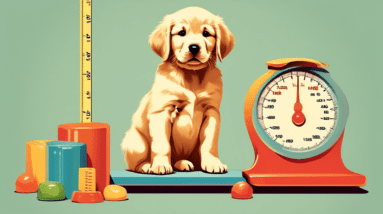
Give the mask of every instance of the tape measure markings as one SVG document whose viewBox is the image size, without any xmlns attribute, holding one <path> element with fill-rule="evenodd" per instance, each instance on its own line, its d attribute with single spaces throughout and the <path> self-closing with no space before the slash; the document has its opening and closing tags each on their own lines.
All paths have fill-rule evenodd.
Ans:
<svg viewBox="0 0 383 214">
<path fill-rule="evenodd" d="M 89 167 L 85 168 L 80 168 L 79 171 L 79 183 L 78 187 L 79 191 L 84 192 L 95 192 L 96 190 L 96 174 L 95 168 L 92 168 Z"/>
<path fill-rule="evenodd" d="M 92 0 L 80 0 L 80 122 L 92 122 Z"/>
</svg>

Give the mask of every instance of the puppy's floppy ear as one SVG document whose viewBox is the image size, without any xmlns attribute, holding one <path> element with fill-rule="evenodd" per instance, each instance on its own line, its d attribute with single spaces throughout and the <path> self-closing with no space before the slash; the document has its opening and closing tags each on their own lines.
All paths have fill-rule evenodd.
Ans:
<svg viewBox="0 0 383 214">
<path fill-rule="evenodd" d="M 149 39 L 149 43 L 153 51 L 162 58 L 162 61 L 166 61 L 168 59 L 170 52 L 170 43 L 171 45 L 170 39 L 171 39 L 170 35 L 172 26 L 172 22 L 170 17 L 169 16 L 165 16 L 164 20 L 160 23 L 152 33 Z"/>
<path fill-rule="evenodd" d="M 217 29 L 216 48 L 218 57 L 221 62 L 222 62 L 222 59 L 226 57 L 231 51 L 233 48 L 235 44 L 235 39 L 233 35 L 228 29 L 224 23 L 223 24 L 222 18 L 218 17 L 219 22 L 218 23 L 216 29 Z"/>
</svg>

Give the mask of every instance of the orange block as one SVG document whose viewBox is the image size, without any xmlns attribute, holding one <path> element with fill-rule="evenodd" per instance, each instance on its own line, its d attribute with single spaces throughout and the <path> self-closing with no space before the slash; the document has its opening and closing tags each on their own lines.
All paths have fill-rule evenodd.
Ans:
<svg viewBox="0 0 383 214">
<path fill-rule="evenodd" d="M 45 167 L 46 169 L 45 162 L 45 147 L 46 143 L 51 141 L 53 140 L 33 140 L 35 141 L 30 141 L 26 142 L 26 172 L 29 174 L 33 175 L 36 180 L 38 184 L 45 182 L 45 174 L 46 172 Z"/>
<path fill-rule="evenodd" d="M 21 193 L 30 193 L 37 192 L 39 186 L 33 175 L 29 173 L 22 173 L 17 179 L 15 183 L 16 192 Z"/>
<path fill-rule="evenodd" d="M 95 168 L 96 174 L 96 190 L 102 192 L 103 192 L 104 188 L 110 184 L 110 126 L 105 123 L 90 122 L 92 123 L 81 123 L 63 124 L 58 126 L 58 141 L 69 141 L 80 142 L 86 144 L 87 148 L 87 166 L 90 167 Z"/>
<path fill-rule="evenodd" d="M 253 190 L 252 186 L 251 186 L 246 182 L 237 182 L 232 188 L 231 192 L 232 198 L 239 199 L 251 199 L 253 194 Z"/>
<path fill-rule="evenodd" d="M 98 191 L 96 192 L 88 192 L 74 191 L 72 195 L 71 201 L 73 202 L 82 203 L 99 203 L 104 202 L 104 199 L 102 193 Z"/>
</svg>

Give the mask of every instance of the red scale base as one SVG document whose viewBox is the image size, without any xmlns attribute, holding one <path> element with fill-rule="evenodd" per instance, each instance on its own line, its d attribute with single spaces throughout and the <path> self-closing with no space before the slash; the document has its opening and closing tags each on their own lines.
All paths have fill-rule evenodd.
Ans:
<svg viewBox="0 0 383 214">
<path fill-rule="evenodd" d="M 243 175 L 249 183 L 255 186 L 356 186 L 360 187 L 366 185 L 366 176 L 352 172 L 345 167 L 341 159 L 341 145 L 343 138 L 343 133 L 334 146 L 324 153 L 315 157 L 301 160 L 289 159 L 278 154 L 269 149 L 264 143 L 260 141 L 259 137 L 257 135 L 252 137 L 253 144 L 258 151 L 256 154 L 256 160 L 253 166 L 249 169 L 243 171 Z"/>
</svg>

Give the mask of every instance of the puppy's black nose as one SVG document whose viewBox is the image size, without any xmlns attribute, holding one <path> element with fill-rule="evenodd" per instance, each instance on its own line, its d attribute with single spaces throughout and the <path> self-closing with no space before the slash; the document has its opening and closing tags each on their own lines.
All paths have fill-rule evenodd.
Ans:
<svg viewBox="0 0 383 214">
<path fill-rule="evenodd" d="M 195 55 L 199 52 L 200 48 L 198 45 L 193 44 L 189 46 L 189 51 L 194 55 Z"/>
</svg>

